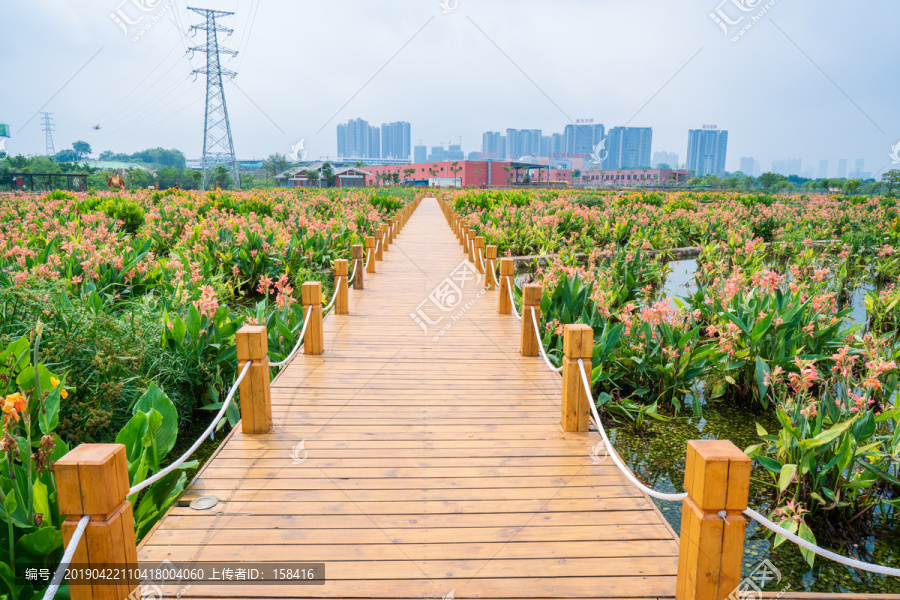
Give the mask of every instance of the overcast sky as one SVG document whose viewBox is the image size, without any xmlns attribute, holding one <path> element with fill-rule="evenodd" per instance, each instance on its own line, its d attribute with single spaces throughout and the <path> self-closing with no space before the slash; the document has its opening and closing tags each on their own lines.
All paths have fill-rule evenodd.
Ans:
<svg viewBox="0 0 900 600">
<path fill-rule="evenodd" d="M 900 3 L 895 0 L 725 0 L 606 0 L 443 0 L 331 0 L 193 0 L 190 5 L 236 12 L 220 22 L 236 31 L 219 42 L 241 52 L 223 65 L 239 73 L 225 88 L 238 159 L 262 158 L 273 152 L 287 153 L 302 138 L 311 158 L 336 154 L 336 124 L 359 116 L 375 124 L 402 119 L 411 122 L 413 143 L 461 142 L 465 151 L 480 150 L 483 131 L 539 127 L 547 136 L 575 120 L 589 118 L 609 126 L 653 126 L 653 151 L 676 152 L 684 162 L 688 129 L 711 123 L 729 131 L 728 170 L 737 170 L 742 156 L 754 156 L 767 171 L 774 159 L 801 158 L 805 168 L 828 158 L 832 177 L 839 159 L 866 159 L 866 172 L 896 168 L 888 154 L 900 138 L 897 24 L 900 20 Z M 90 143 L 94 151 L 130 152 L 149 147 L 179 148 L 191 159 L 202 154 L 205 76 L 189 77 L 190 70 L 205 65 L 204 54 L 185 55 L 187 46 L 204 44 L 204 31 L 185 39 L 182 33 L 201 19 L 181 0 L 32 0 L 0 3 L 0 62 L 3 68 L 0 123 L 10 123 L 13 136 L 5 145 L 12 154 L 43 154 L 45 143 L 38 110 L 54 112 L 56 151 L 80 139 Z M 116 13 L 138 23 L 124 31 L 110 15 Z M 741 21 L 724 31 L 709 15 L 718 11 L 720 20 Z M 753 23 L 735 43 L 733 35 Z"/>
</svg>

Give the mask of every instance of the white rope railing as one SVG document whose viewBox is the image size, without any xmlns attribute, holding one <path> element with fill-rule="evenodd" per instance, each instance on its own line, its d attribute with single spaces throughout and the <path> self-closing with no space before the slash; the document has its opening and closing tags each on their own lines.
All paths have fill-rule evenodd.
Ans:
<svg viewBox="0 0 900 600">
<path fill-rule="evenodd" d="M 652 497 L 663 500 L 670 501 L 680 501 L 687 497 L 687 493 L 675 494 L 669 494 L 658 492 L 644 485 L 636 478 L 628 467 L 624 465 L 618 457 L 611 444 L 602 425 L 593 397 L 590 384 L 586 374 L 586 370 L 582 359 L 578 359 L 579 370 L 585 389 L 595 424 L 607 449 L 609 456 L 626 477 L 630 481 L 640 489 Z"/>
<path fill-rule="evenodd" d="M 508 285 L 507 286 L 511 305 L 513 313 L 517 318 L 521 320 L 521 317 L 517 310 L 515 300 L 512 291 L 512 282 L 511 277 L 507 275 L 506 277 Z"/>
<path fill-rule="evenodd" d="M 496 268 L 494 259 L 489 259 L 490 267 L 490 271 L 494 287 L 498 287 L 499 283 L 495 269 Z"/>
<path fill-rule="evenodd" d="M 348 283 L 352 285 L 355 281 L 358 264 L 357 260 L 352 260 L 354 267 L 349 278 Z"/>
<path fill-rule="evenodd" d="M 63 556 L 51 580 L 50 586 L 48 587 L 43 596 L 43 600 L 52 600 L 63 580 L 65 571 L 71 562 L 90 519 L 90 515 L 84 515 L 81 518 L 67 546 Z"/>
<path fill-rule="evenodd" d="M 784 537 L 804 549 L 841 564 L 862 570 L 889 576 L 900 577 L 900 568 L 894 568 L 868 563 L 840 555 L 820 547 L 804 539 L 771 521 L 755 510 L 748 508 L 742 512 L 771 531 Z M 600 421 L 586 374 L 586 370 L 582 359 L 578 359 L 579 370 L 588 397 L 593 419 L 606 447 L 610 457 L 628 479 L 640 489 L 652 497 L 669 501 L 680 501 L 687 497 L 687 493 L 677 494 L 667 494 L 655 491 L 639 482 L 631 471 L 620 461 L 611 444 Z M 718 514 L 724 518 L 728 515 L 724 510 Z"/>
<path fill-rule="evenodd" d="M 542 357 L 550 369 L 555 372 L 560 372 L 563 367 L 555 367 L 549 359 L 544 349 L 540 334 L 534 306 L 530 306 L 535 335 L 538 345 Z"/>
<path fill-rule="evenodd" d="M 844 565 L 871 572 L 889 576 L 900 577 L 900 568 L 895 568 L 872 564 L 846 557 L 824 549 L 803 539 L 771 521 L 753 509 L 746 508 L 743 513 L 758 522 L 763 526 L 773 532 L 786 538 L 799 546 L 824 558 L 829 559 Z"/>
<path fill-rule="evenodd" d="M 371 248 L 368 248 L 367 258 L 364 266 L 367 271 L 374 254 L 374 248 L 369 247 Z"/>
<path fill-rule="evenodd" d="M 164 469 L 134 486 L 129 490 L 128 495 L 134 494 L 146 488 L 167 475 L 186 461 L 213 431 L 216 426 L 224 416 L 240 384 L 246 375 L 253 361 L 247 361 L 227 395 L 222 406 L 214 419 L 207 428 L 187 451 L 174 462 Z"/>
<path fill-rule="evenodd" d="M 293 359 L 294 356 L 302 345 L 303 344 L 306 330 L 313 311 L 309 310 L 307 313 L 303 323 L 302 329 L 299 335 L 298 340 L 293 348 L 287 357 L 281 361 L 277 362 L 270 362 L 269 367 L 279 367 L 283 366 Z"/>
<path fill-rule="evenodd" d="M 338 276 L 337 280 L 335 283 L 334 292 L 331 300 L 323 309 L 326 315 L 330 314 L 330 310 L 334 305 L 339 292 L 340 287 L 342 279 L 342 276 Z"/>
</svg>

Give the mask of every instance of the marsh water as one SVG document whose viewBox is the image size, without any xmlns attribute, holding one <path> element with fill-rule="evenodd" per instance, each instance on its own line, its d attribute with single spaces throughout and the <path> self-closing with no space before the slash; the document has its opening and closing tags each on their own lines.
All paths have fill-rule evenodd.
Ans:
<svg viewBox="0 0 900 600">
<path fill-rule="evenodd" d="M 689 409 L 670 422 L 648 422 L 639 433 L 630 426 L 609 426 L 609 434 L 619 453 L 641 480 L 655 489 L 666 492 L 683 492 L 686 443 L 692 439 L 729 439 L 742 449 L 759 442 L 756 430 L 757 422 L 768 431 L 778 431 L 780 427 L 771 412 L 756 412 L 719 403 L 705 403 L 701 417 L 693 416 Z M 778 570 L 779 577 L 771 580 L 765 589 L 771 591 L 900 593 L 900 579 L 880 576 L 855 570 L 818 557 L 811 568 L 793 543 L 787 541 L 773 549 L 774 538 L 750 520 L 747 528 L 744 562 L 745 577 L 765 558 Z M 900 526 L 896 514 L 876 516 L 870 520 L 868 533 L 858 540 L 819 540 L 820 545 L 840 554 L 883 565 L 900 567 Z M 669 264 L 673 268 L 664 287 L 664 293 L 668 298 L 690 294 L 697 265 L 696 260 L 685 260 Z M 749 506 L 764 514 L 774 498 L 772 475 L 758 466 L 752 474 Z M 852 311 L 847 320 L 864 324 L 867 314 L 863 304 L 866 288 L 859 288 L 851 295 Z M 681 504 L 656 500 L 657 506 L 676 532 L 680 531 Z"/>
</svg>

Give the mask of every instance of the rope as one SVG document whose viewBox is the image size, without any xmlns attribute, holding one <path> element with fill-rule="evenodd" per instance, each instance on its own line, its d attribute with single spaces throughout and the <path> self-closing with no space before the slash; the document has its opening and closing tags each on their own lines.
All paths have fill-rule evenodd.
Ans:
<svg viewBox="0 0 900 600">
<path fill-rule="evenodd" d="M 510 276 L 506 276 L 508 284 L 508 291 L 512 308 L 513 313 L 517 318 L 521 320 L 521 317 L 516 309 L 516 305 L 512 291 L 512 282 Z"/>
<path fill-rule="evenodd" d="M 358 269 L 358 264 L 357 260 L 353 259 L 352 261 L 354 266 L 353 270 L 348 281 L 349 284 L 353 284 L 355 282 L 357 267 Z"/>
<path fill-rule="evenodd" d="M 214 420 L 187 451 L 173 463 L 161 471 L 130 488 L 128 495 L 134 494 L 151 485 L 164 477 L 187 460 L 193 453 L 213 431 L 215 427 L 224 416 L 237 390 L 240 383 L 242 382 L 248 371 L 252 361 L 247 361 L 227 395 L 225 400 Z"/>
<path fill-rule="evenodd" d="M 381 247 L 382 243 L 382 239 L 378 239 L 376 245 L 376 250 L 375 248 L 376 256 L 379 251 Z"/>
<path fill-rule="evenodd" d="M 338 276 L 337 282 L 336 280 L 335 285 L 334 293 L 331 300 L 323 309 L 327 314 L 331 314 L 327 312 L 334 306 L 340 287 L 342 276 Z"/>
<path fill-rule="evenodd" d="M 668 494 L 655 491 L 641 483 L 633 474 L 621 461 L 612 446 L 601 423 L 595 404 L 582 359 L 578 359 L 579 370 L 587 395 L 595 423 L 605 445 L 609 456 L 626 477 L 630 481 L 645 493 L 650 496 L 658 499 L 670 501 L 680 501 L 687 497 L 687 493 L 675 494 Z"/>
<path fill-rule="evenodd" d="M 372 259 L 374 252 L 372 248 L 368 248 L 368 255 L 364 266 L 367 271 L 369 266 L 369 265 Z"/>
<path fill-rule="evenodd" d="M 554 367 L 547 355 L 544 349 L 540 335 L 534 306 L 531 306 L 531 315 L 535 333 L 540 351 L 542 357 L 550 369 L 555 372 L 560 372 L 563 367 Z"/>
<path fill-rule="evenodd" d="M 54 597 L 62 581 L 65 572 L 72 559 L 90 519 L 90 515 L 84 515 L 80 520 L 71 538 L 63 556 L 55 572 L 50 585 L 43 595 L 43 600 L 52 600 Z"/>
<path fill-rule="evenodd" d="M 306 329 L 313 311 L 309 310 L 303 323 L 303 326 L 297 342 L 292 350 L 284 360 L 275 363 L 270 362 L 269 367 L 279 367 L 283 366 L 293 359 L 293 358 L 303 343 Z"/>
<path fill-rule="evenodd" d="M 786 538 L 801 547 L 818 555 L 844 565 L 867 571 L 900 578 L 900 568 L 894 568 L 867 563 L 854 559 L 845 557 L 819 547 L 803 539 L 769 520 L 753 509 L 747 508 L 742 512 L 773 532 Z"/>
<path fill-rule="evenodd" d="M 490 272 L 491 274 L 494 286 L 496 287 L 500 284 L 499 283 L 495 270 L 495 262 L 494 258 L 489 260 L 491 267 Z"/>
<path fill-rule="evenodd" d="M 475 251 L 476 256 L 480 262 L 481 267 L 483 273 L 486 269 L 485 262 L 483 257 L 483 253 L 481 248 L 476 248 Z"/>
</svg>

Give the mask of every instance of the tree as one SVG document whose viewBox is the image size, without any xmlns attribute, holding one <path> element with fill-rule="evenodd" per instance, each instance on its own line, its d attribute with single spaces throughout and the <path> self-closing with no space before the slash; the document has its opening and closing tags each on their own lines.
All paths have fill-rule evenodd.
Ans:
<svg viewBox="0 0 900 600">
<path fill-rule="evenodd" d="M 511 182 L 511 177 L 512 177 L 511 173 L 513 169 L 511 166 L 507 165 L 503 165 L 502 168 L 505 171 L 506 175 L 506 182 L 508 186 Z"/>
<path fill-rule="evenodd" d="M 894 169 L 884 173 L 882 176 L 882 182 L 886 189 L 887 196 L 894 196 L 896 189 L 900 187 L 900 169 Z"/>
<path fill-rule="evenodd" d="M 268 182 L 269 175 L 271 172 L 272 177 L 284 171 L 288 168 L 289 164 L 284 154 L 275 153 L 269 155 L 267 159 L 263 163 L 263 167 L 266 171 Z"/>
<path fill-rule="evenodd" d="M 218 188 L 225 189 L 232 187 L 233 183 L 229 169 L 224 165 L 218 165 L 213 172 L 213 182 Z"/>
<path fill-rule="evenodd" d="M 321 170 L 322 176 L 326 182 L 326 187 L 332 187 L 334 183 L 334 173 L 332 165 L 328 161 L 322 164 Z"/>
<path fill-rule="evenodd" d="M 356 161 L 354 164 L 355 167 L 359 169 L 361 169 L 366 166 L 364 161 Z"/>
<path fill-rule="evenodd" d="M 316 182 L 314 187 L 318 187 L 318 183 L 321 177 L 320 171 L 316 169 L 307 169 L 307 178 L 308 182 Z"/>
<path fill-rule="evenodd" d="M 455 179 L 457 174 L 462 170 L 462 167 L 458 166 L 459 165 L 459 161 L 455 161 L 451 163 L 450 170 L 453 174 Z"/>
<path fill-rule="evenodd" d="M 415 173 L 416 169 L 414 168 L 406 168 L 403 170 L 404 176 L 404 181 L 408 181 Z"/>
<path fill-rule="evenodd" d="M 114 156 L 115 156 L 113 152 L 108 150 L 102 152 L 99 156 L 99 160 L 104 161 L 111 161 L 115 160 Z"/>
<path fill-rule="evenodd" d="M 760 175 L 759 180 L 765 191 L 771 191 L 781 189 L 788 180 L 781 174 L 770 172 Z"/>
<path fill-rule="evenodd" d="M 581 170 L 579 169 L 575 169 L 573 172 L 573 179 L 579 179 L 581 176 Z"/>
<path fill-rule="evenodd" d="M 669 164 L 665 163 L 659 163 L 657 166 L 658 169 L 670 169 L 672 168 Z"/>
<path fill-rule="evenodd" d="M 849 195 L 854 195 L 857 193 L 863 182 L 859 179 L 849 179 L 844 182 L 843 187 L 843 192 Z"/>
<path fill-rule="evenodd" d="M 60 163 L 67 162 L 73 162 L 78 159 L 75 150 L 65 149 L 56 153 L 53 157 L 53 161 Z"/>
<path fill-rule="evenodd" d="M 90 146 L 87 142 L 81 141 L 75 141 L 72 145 L 74 151 L 76 155 L 76 159 L 79 160 L 82 158 L 90 155 L 92 151 Z"/>
<path fill-rule="evenodd" d="M 399 184 L 400 182 L 400 177 L 399 172 L 394 172 L 391 174 L 391 178 L 394 184 Z"/>
</svg>

